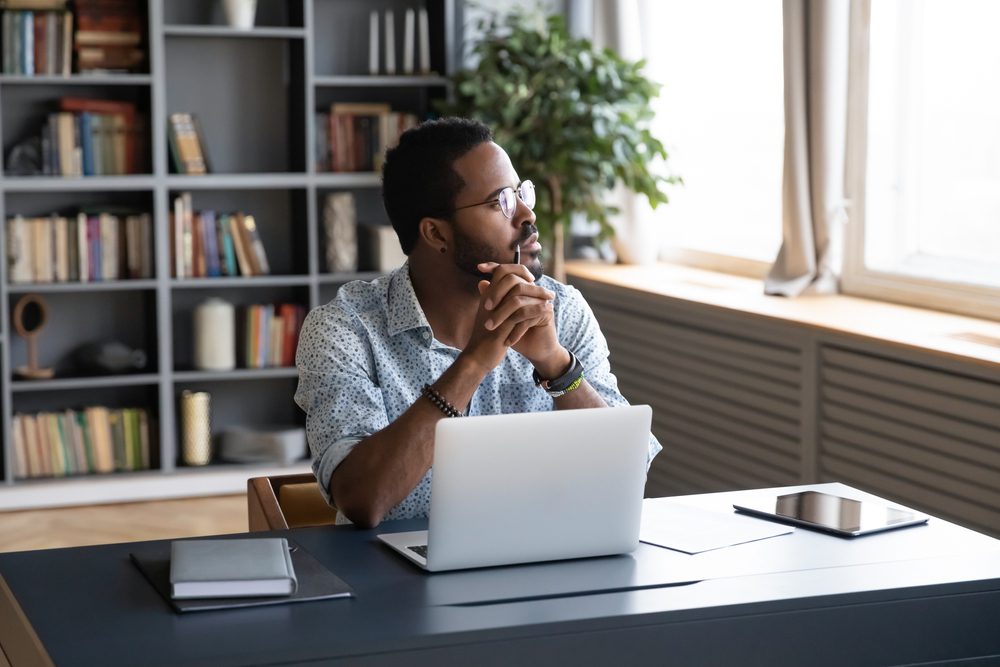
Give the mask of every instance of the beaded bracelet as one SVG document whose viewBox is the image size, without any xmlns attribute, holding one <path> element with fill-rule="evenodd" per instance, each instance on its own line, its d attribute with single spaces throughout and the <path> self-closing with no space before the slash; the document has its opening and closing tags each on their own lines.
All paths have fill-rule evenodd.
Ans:
<svg viewBox="0 0 1000 667">
<path fill-rule="evenodd" d="M 428 384 L 425 384 L 422 389 L 422 394 L 426 397 L 443 413 L 449 418 L 465 416 L 460 412 L 451 404 L 435 389 Z"/>
</svg>

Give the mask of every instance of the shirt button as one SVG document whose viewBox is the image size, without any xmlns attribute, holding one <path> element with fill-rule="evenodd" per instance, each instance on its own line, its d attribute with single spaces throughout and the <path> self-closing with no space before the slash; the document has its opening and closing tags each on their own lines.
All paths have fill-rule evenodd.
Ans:
<svg viewBox="0 0 1000 667">
<path fill-rule="evenodd" d="M 430 333 L 426 331 L 424 331 L 422 335 L 425 340 L 429 340 L 430 338 Z"/>
</svg>

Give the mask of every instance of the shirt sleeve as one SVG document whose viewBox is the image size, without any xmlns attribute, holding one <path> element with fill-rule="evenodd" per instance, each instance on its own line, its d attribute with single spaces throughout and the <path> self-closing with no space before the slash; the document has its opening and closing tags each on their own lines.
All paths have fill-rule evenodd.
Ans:
<svg viewBox="0 0 1000 667">
<path fill-rule="evenodd" d="M 312 457 L 312 467 L 322 494 L 328 503 L 334 505 L 329 486 L 332 473 L 359 441 L 386 427 L 388 423 L 387 412 L 377 378 L 371 346 L 362 324 L 345 306 L 334 303 L 312 310 L 303 322 L 296 354 L 299 379 L 294 401 L 306 412 L 306 434 Z"/>
<path fill-rule="evenodd" d="M 587 381 L 610 407 L 630 405 L 618 389 L 617 379 L 611 371 L 609 359 L 610 352 L 605 338 L 589 305 L 577 289 L 565 284 L 558 298 L 561 302 L 557 321 L 560 343 L 575 354 L 584 367 L 584 375 Z M 654 436 L 650 433 L 647 460 L 647 470 L 662 447 Z"/>
</svg>

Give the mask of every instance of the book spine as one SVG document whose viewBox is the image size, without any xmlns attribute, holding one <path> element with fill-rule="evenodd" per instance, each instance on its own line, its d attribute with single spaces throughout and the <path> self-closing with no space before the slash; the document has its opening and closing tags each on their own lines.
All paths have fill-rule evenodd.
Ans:
<svg viewBox="0 0 1000 667">
<path fill-rule="evenodd" d="M 394 75 L 396 71 L 395 34 L 393 9 L 385 10 L 385 73 L 389 75 Z"/>
<path fill-rule="evenodd" d="M 184 217 L 184 198 L 178 195 L 174 200 L 173 222 L 172 226 L 173 268 L 173 273 L 174 277 L 180 279 L 185 277 L 183 261 L 183 235 L 182 228 Z"/>
<path fill-rule="evenodd" d="M 88 230 L 88 217 L 82 212 L 77 215 L 77 249 L 79 273 L 79 280 L 82 282 L 88 282 L 92 280 L 89 257 Z"/>
<path fill-rule="evenodd" d="M 202 230 L 204 238 L 203 248 L 204 246 L 206 276 L 211 277 L 217 277 L 221 276 L 219 251 L 217 241 L 217 228 L 215 211 L 210 210 L 202 211 Z"/>
<path fill-rule="evenodd" d="M 67 282 L 69 279 L 69 242 L 68 238 L 69 230 L 69 222 L 67 218 L 60 216 L 53 220 L 56 241 L 55 248 L 55 280 L 58 282 Z"/>
<path fill-rule="evenodd" d="M 116 280 L 118 276 L 118 243 L 119 229 L 118 218 L 109 214 L 103 213 L 99 217 L 100 232 L 99 241 L 99 255 L 102 267 L 101 271 L 103 280 Z"/>
<path fill-rule="evenodd" d="M 230 224 L 230 216 L 227 214 L 221 214 L 218 219 L 218 225 L 222 239 L 222 245 L 224 256 L 225 275 L 234 277 L 239 275 L 239 268 L 237 263 L 236 252 Z"/>
<path fill-rule="evenodd" d="M 181 275 L 185 277 L 194 277 L 193 214 L 194 216 L 192 197 L 190 193 L 183 193 L 181 196 L 183 203 L 182 211 L 183 215 L 181 222 L 183 271 Z"/>
<path fill-rule="evenodd" d="M 253 268 L 249 261 L 248 250 L 244 242 L 243 234 L 243 214 L 239 212 L 230 215 L 230 231 L 234 246 L 240 273 L 243 276 L 250 276 L 254 275 Z"/>
<path fill-rule="evenodd" d="M 75 417 L 83 444 L 85 455 L 87 473 L 93 473 L 98 471 L 98 464 L 93 439 L 93 431 L 86 411 L 76 411 Z"/>
<path fill-rule="evenodd" d="M 64 413 L 53 413 L 50 417 L 55 437 L 58 439 L 62 450 L 62 455 L 65 462 L 65 474 L 78 474 L 80 470 L 76 457 L 75 449 L 72 445 L 69 432 L 66 430 L 64 422 Z"/>
<path fill-rule="evenodd" d="M 101 251 L 101 228 L 99 216 L 88 216 L 88 236 L 89 264 L 92 271 L 92 277 L 95 282 L 104 281 L 107 277 L 104 273 L 104 268 Z"/>
<path fill-rule="evenodd" d="M 21 12 L 22 26 L 21 24 L 22 67 L 22 73 L 29 76 L 35 74 L 34 57 L 34 23 L 32 11 Z"/>
<path fill-rule="evenodd" d="M 12 437 L 14 448 L 14 475 L 15 479 L 24 479 L 30 477 L 29 462 L 24 433 L 23 420 L 21 415 L 15 414 L 12 421 Z"/>
<path fill-rule="evenodd" d="M 71 409 L 67 409 L 63 415 L 64 428 L 74 453 L 78 473 L 85 474 L 90 472 L 85 449 L 75 411 Z"/>
<path fill-rule="evenodd" d="M 152 219 L 150 213 L 142 213 L 139 217 L 139 237 L 141 261 L 140 278 L 152 278 L 154 274 L 153 245 L 152 234 L 153 236 Z"/>
<path fill-rule="evenodd" d="M 94 159 L 94 146 L 93 137 L 92 114 L 88 112 L 79 113 L 80 137 L 83 159 L 83 175 L 90 176 L 96 175 Z"/>
<path fill-rule="evenodd" d="M 151 469 L 150 440 L 150 427 L 148 414 L 145 409 L 140 409 L 138 416 L 139 420 L 140 450 L 141 457 L 140 458 L 142 469 L 146 470 Z"/>
<path fill-rule="evenodd" d="M 202 220 L 202 214 L 198 212 L 191 215 L 192 276 L 197 277 L 204 277 L 206 274 L 206 261 L 204 243 L 204 236 Z"/>
</svg>

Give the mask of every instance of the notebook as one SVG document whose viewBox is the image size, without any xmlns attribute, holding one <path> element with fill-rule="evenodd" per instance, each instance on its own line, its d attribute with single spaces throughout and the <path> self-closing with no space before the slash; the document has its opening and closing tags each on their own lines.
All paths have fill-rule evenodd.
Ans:
<svg viewBox="0 0 1000 667">
<path fill-rule="evenodd" d="M 430 572 L 627 553 L 637 549 L 651 424 L 649 405 L 474 417 L 440 420 L 436 426 L 428 531 L 379 534 L 377 538 Z"/>
<path fill-rule="evenodd" d="M 218 597 L 248 597 L 274 595 L 289 595 L 296 590 L 297 583 L 286 538 L 255 538 L 238 540 L 226 539 L 176 540 L 171 543 L 170 575 L 171 595 L 174 599 Z"/>
<path fill-rule="evenodd" d="M 170 570 L 170 544 L 166 543 L 140 548 L 130 554 L 130 559 L 168 604 L 178 613 L 293 603 L 353 596 L 352 588 L 331 572 L 310 554 L 293 542 L 289 541 L 291 559 L 298 583 L 296 591 L 292 595 L 253 597 L 184 599 L 173 599 L 171 595 Z M 238 540 L 244 538 L 228 538 Z"/>
</svg>

